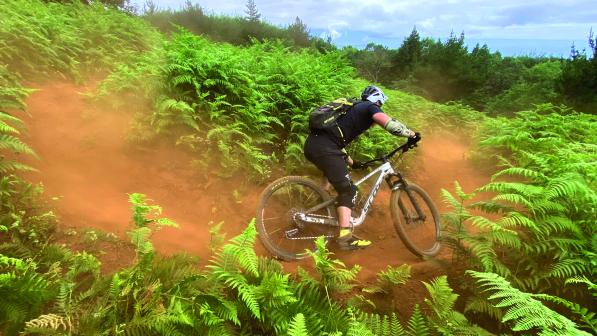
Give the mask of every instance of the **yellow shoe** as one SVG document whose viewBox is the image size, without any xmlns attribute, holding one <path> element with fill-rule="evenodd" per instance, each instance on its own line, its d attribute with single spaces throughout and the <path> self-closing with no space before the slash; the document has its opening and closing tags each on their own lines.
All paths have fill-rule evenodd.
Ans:
<svg viewBox="0 0 597 336">
<path fill-rule="evenodd" d="M 362 239 L 351 233 L 350 229 L 341 229 L 338 237 L 336 240 L 337 243 L 342 250 L 353 250 L 367 247 L 373 244 L 368 240 Z"/>
</svg>

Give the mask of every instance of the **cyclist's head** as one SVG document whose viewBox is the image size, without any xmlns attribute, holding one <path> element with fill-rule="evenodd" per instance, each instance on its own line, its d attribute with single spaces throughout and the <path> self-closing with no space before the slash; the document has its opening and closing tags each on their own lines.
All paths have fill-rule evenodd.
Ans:
<svg viewBox="0 0 597 336">
<path fill-rule="evenodd" d="M 372 86 L 367 86 L 363 91 L 361 95 L 362 100 L 368 100 L 374 103 L 380 102 L 379 103 L 379 105 L 383 105 L 388 98 L 387 97 L 383 92 L 382 90 L 375 86 L 370 85 Z"/>
</svg>

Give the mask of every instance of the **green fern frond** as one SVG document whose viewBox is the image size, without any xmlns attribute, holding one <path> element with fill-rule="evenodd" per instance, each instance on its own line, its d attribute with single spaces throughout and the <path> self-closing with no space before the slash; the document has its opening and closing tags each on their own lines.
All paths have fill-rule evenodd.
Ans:
<svg viewBox="0 0 597 336">
<path fill-rule="evenodd" d="M 431 296 L 431 300 L 425 299 L 425 301 L 434 311 L 438 317 L 443 318 L 450 314 L 458 296 L 457 294 L 454 294 L 447 281 L 447 276 L 441 276 L 436 278 L 430 283 L 423 282 L 428 291 Z"/>
<path fill-rule="evenodd" d="M 377 275 L 377 282 L 376 286 L 363 288 L 363 292 L 374 293 L 390 293 L 393 287 L 397 285 L 401 285 L 406 283 L 411 276 L 410 272 L 411 268 L 410 265 L 405 264 L 397 267 L 388 266 L 386 271 L 380 271 Z"/>
<path fill-rule="evenodd" d="M 559 297 L 554 296 L 545 294 L 536 294 L 536 297 L 546 301 L 554 302 L 568 308 L 571 312 L 577 316 L 577 320 L 581 323 L 584 328 L 590 331 L 595 335 L 597 332 L 597 314 L 584 307 L 583 307 L 578 304 Z"/>
<path fill-rule="evenodd" d="M 23 123 L 21 119 L 5 112 L 0 111 L 0 124 L 2 125 L 6 125 L 5 127 L 13 128 L 10 126 L 5 122 L 7 121 L 13 124 L 18 128 L 23 127 Z M 9 131 L 15 133 L 20 133 L 16 130 L 12 131 Z"/>
<path fill-rule="evenodd" d="M 565 279 L 589 273 L 589 268 L 590 268 L 586 261 L 587 260 L 579 259 L 568 258 L 563 260 L 559 261 L 552 266 L 549 272 L 549 275 L 555 277 Z"/>
<path fill-rule="evenodd" d="M 505 201 L 511 203 L 515 205 L 521 205 L 527 207 L 525 208 L 529 208 L 533 207 L 533 203 L 523 196 L 519 194 L 505 193 L 503 193 L 498 195 L 493 198 L 494 201 Z"/>
<path fill-rule="evenodd" d="M 544 187 L 524 183 L 508 182 L 492 182 L 478 189 L 478 191 L 487 192 L 495 192 L 503 194 L 517 194 L 527 199 L 541 195 L 544 191 Z"/>
<path fill-rule="evenodd" d="M 579 180 L 575 174 L 568 174 L 552 180 L 547 183 L 545 197 L 548 199 L 552 199 L 558 197 L 571 198 L 573 199 L 579 195 L 584 195 L 590 193 L 591 191 L 588 186 L 584 181 Z"/>
<path fill-rule="evenodd" d="M 7 161 L 3 159 L 0 158 L 0 173 L 5 174 L 6 174 L 17 171 L 36 171 L 38 170 L 34 168 L 25 164 L 15 161 Z"/>
<path fill-rule="evenodd" d="M 469 214 L 468 210 L 463 206 L 464 199 L 458 199 L 453 196 L 450 192 L 445 189 L 441 190 L 442 199 L 445 203 L 449 204 L 453 209 L 457 210 L 460 215 L 464 216 L 468 216 Z"/>
<path fill-rule="evenodd" d="M 31 155 L 36 156 L 35 152 L 27 145 L 17 138 L 13 136 L 5 134 L 0 134 L 0 149 L 7 149 L 17 153 L 22 153 Z"/>
<path fill-rule="evenodd" d="M 366 324 L 360 321 L 355 315 L 352 309 L 350 308 L 349 307 L 348 312 L 350 316 L 349 324 L 348 325 L 347 336 L 375 336 L 372 331 L 367 328 Z"/>
<path fill-rule="evenodd" d="M 473 225 L 474 225 L 480 229 L 483 230 L 489 229 L 494 232 L 506 232 L 513 235 L 517 235 L 517 232 L 515 231 L 504 228 L 504 226 L 497 224 L 499 223 L 494 222 L 483 216 L 472 216 L 470 219 Z"/>
<path fill-rule="evenodd" d="M 577 276 L 567 279 L 566 281 L 567 285 L 569 283 L 581 283 L 586 284 L 588 288 L 592 291 L 593 296 L 597 296 L 597 284 L 594 283 L 585 276 Z"/>
<path fill-rule="evenodd" d="M 294 295 L 289 284 L 289 278 L 290 274 L 273 273 L 263 277 L 259 286 L 256 290 L 256 295 L 261 301 L 267 302 L 268 306 L 279 308 L 291 303 L 298 302 Z"/>
<path fill-rule="evenodd" d="M 342 261 L 330 257 L 334 254 L 326 248 L 326 243 L 325 238 L 322 236 L 315 240 L 317 248 L 315 252 L 311 251 L 306 252 L 314 259 L 315 267 L 321 278 L 321 285 L 327 289 L 325 290 L 336 291 L 343 293 L 348 292 L 354 286 L 353 282 L 361 268 L 359 265 L 355 265 L 352 269 L 348 269 Z"/>
<path fill-rule="evenodd" d="M 510 227 L 514 228 L 519 227 L 534 229 L 538 229 L 538 226 L 534 220 L 525 215 L 515 211 L 507 212 L 504 217 L 500 218 L 497 222 L 500 226 L 508 228 Z"/>
<path fill-rule="evenodd" d="M 471 275 L 484 290 L 493 293 L 489 296 L 489 300 L 498 300 L 495 306 L 499 308 L 508 308 L 502 319 L 502 322 L 514 321 L 513 331 L 526 331 L 538 329 L 542 332 L 549 333 L 572 335 L 590 335 L 578 329 L 577 330 L 575 323 L 563 316 L 546 307 L 539 301 L 535 299 L 535 295 L 523 292 L 511 286 L 510 283 L 498 275 L 493 273 L 484 273 L 472 271 L 467 271 L 467 274 Z"/>
<path fill-rule="evenodd" d="M 308 330 L 307 330 L 304 317 L 303 314 L 299 313 L 291 320 L 290 327 L 288 331 L 288 336 L 309 336 Z"/>
<path fill-rule="evenodd" d="M 5 133 L 20 134 L 20 132 L 15 128 L 6 123 L 1 120 L 0 121 L 0 133 Z M 3 112 L 0 112 L 0 116 L 2 113 Z"/>
<path fill-rule="evenodd" d="M 259 275 L 258 268 L 258 258 L 253 249 L 257 233 L 255 226 L 255 219 L 252 220 L 242 234 L 231 239 L 229 244 L 225 245 L 222 250 L 222 255 L 223 255 L 231 259 L 245 270 L 251 273 L 252 275 L 257 277 Z"/>
<path fill-rule="evenodd" d="M 506 175 L 510 175 L 526 177 L 526 178 L 533 179 L 545 180 L 547 177 L 540 172 L 531 169 L 519 167 L 511 167 L 502 170 L 492 175 L 492 181 L 498 179 L 496 178 L 502 177 Z"/>
<path fill-rule="evenodd" d="M 368 329 L 372 331 L 373 335 L 378 336 L 405 336 L 406 334 L 396 314 L 392 312 L 391 316 L 386 315 L 370 314 L 362 314 L 359 319 Z"/>
<path fill-rule="evenodd" d="M 416 304 L 412 315 L 408 322 L 407 335 L 412 336 L 429 336 L 430 334 L 429 328 L 421 312 L 419 305 Z"/>
<path fill-rule="evenodd" d="M 490 303 L 487 299 L 478 297 L 471 297 L 466 303 L 464 311 L 466 313 L 472 312 L 473 313 L 478 313 L 487 315 L 491 317 L 496 320 L 500 321 L 503 317 L 503 313 L 501 309 L 494 306 Z"/>
</svg>

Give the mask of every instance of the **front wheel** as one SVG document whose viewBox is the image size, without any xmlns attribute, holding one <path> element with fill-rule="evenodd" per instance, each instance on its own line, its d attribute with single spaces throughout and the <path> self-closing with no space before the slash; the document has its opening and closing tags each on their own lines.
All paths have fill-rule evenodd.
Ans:
<svg viewBox="0 0 597 336">
<path fill-rule="evenodd" d="M 257 213 L 257 228 L 259 237 L 266 249 L 277 257 L 284 260 L 296 260 L 307 256 L 306 249 L 315 250 L 315 241 L 320 235 L 330 240 L 337 232 L 337 226 L 306 223 L 300 221 L 296 215 L 330 200 L 329 194 L 313 181 L 299 176 L 290 176 L 281 178 L 273 182 L 262 192 Z M 328 205 L 310 214 L 336 219 L 335 209 L 332 202 Z"/>
<path fill-rule="evenodd" d="M 402 241 L 411 252 L 420 257 L 437 255 L 440 249 L 440 242 L 439 242 L 441 227 L 439 213 L 429 195 L 420 187 L 412 183 L 407 183 L 408 190 L 403 187 L 392 192 L 390 207 L 394 226 Z M 420 213 L 416 210 L 415 203 L 419 206 Z"/>
</svg>

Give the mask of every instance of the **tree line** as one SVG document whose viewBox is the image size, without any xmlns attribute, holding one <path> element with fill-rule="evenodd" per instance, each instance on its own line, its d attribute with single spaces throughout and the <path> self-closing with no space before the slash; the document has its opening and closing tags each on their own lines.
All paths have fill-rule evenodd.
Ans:
<svg viewBox="0 0 597 336">
<path fill-rule="evenodd" d="M 351 46 L 343 50 L 362 76 L 374 82 L 378 82 L 391 87 L 420 95 L 438 102 L 458 101 L 494 115 L 506 114 L 530 108 L 534 105 L 544 103 L 565 104 L 585 112 L 594 113 L 597 106 L 597 78 L 596 39 L 591 31 L 588 38 L 589 51 L 584 50 L 580 51 L 573 46 L 570 58 L 518 56 L 514 57 L 504 57 L 498 52 L 491 52 L 487 45 L 476 45 L 470 52 L 465 44 L 464 32 L 458 36 L 453 34 L 445 41 L 421 37 L 415 27 L 398 49 L 390 49 L 380 45 L 371 43 L 361 51 Z"/>
<path fill-rule="evenodd" d="M 297 16 L 293 22 L 284 27 L 275 26 L 263 20 L 255 2 L 250 0 L 246 4 L 245 16 L 228 16 L 209 13 L 199 5 L 187 0 L 183 7 L 177 10 L 160 8 L 151 0 L 147 0 L 142 8 L 140 16 L 148 21 L 162 32 L 169 33 L 177 31 L 182 27 L 198 35 L 205 35 L 216 41 L 231 43 L 237 45 L 244 45 L 251 44 L 253 40 L 263 41 L 267 40 L 281 40 L 287 45 L 296 49 L 307 48 L 313 48 L 322 52 L 335 49 L 329 41 L 319 37 L 311 36 L 306 24 Z"/>
</svg>

